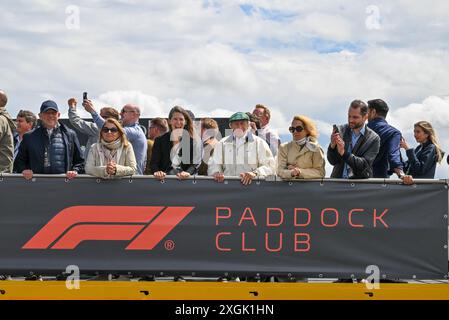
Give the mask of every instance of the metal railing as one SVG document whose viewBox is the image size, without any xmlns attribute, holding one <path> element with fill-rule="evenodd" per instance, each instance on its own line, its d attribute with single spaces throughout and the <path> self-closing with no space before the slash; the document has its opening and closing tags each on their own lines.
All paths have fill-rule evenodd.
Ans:
<svg viewBox="0 0 449 320">
<path fill-rule="evenodd" d="M 328 182 L 349 183 L 372 184 L 403 184 L 401 179 L 384 179 L 380 178 L 360 179 L 337 179 L 333 178 L 311 179 L 283 179 L 278 176 L 271 175 L 264 178 L 256 178 L 252 181 L 282 182 L 296 182 L 300 183 L 309 182 Z M 442 184 L 449 185 L 449 179 L 414 179 L 414 184 Z M 45 178 L 51 178 L 64 179 L 66 178 L 65 174 L 34 174 L 32 179 Z M 157 179 L 152 175 L 132 175 L 115 179 Z M 193 175 L 184 180 L 213 180 L 214 178 L 210 176 Z M 12 178 L 22 177 L 22 174 L 12 174 L 0 173 L 0 180 L 5 178 L 14 177 Z M 80 174 L 74 179 L 98 179 L 100 178 L 85 174 Z M 173 175 L 167 175 L 163 180 L 178 180 L 177 176 Z M 240 180 L 240 177 L 234 176 L 225 176 L 224 180 Z M 107 181 L 111 179 L 103 179 Z"/>
</svg>

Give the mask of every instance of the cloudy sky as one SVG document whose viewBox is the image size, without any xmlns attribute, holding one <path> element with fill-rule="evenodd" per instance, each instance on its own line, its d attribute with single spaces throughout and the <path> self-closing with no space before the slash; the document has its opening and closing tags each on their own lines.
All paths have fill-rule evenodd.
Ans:
<svg viewBox="0 0 449 320">
<path fill-rule="evenodd" d="M 292 115 L 303 114 L 315 119 L 321 132 L 320 143 L 327 145 L 332 124 L 346 122 L 347 105 L 354 99 L 382 98 L 388 102 L 391 112 L 387 119 L 401 130 L 408 141 L 414 146 L 413 123 L 419 120 L 429 120 L 436 128 L 443 148 L 449 152 L 449 4 L 447 0 L 409 1 L 339 1 L 261 0 L 257 1 L 123 0 L 56 1 L 42 0 L 7 0 L 0 3 L 0 87 L 9 93 L 8 109 L 14 116 L 20 108 L 38 112 L 41 101 L 52 98 L 65 110 L 67 98 L 74 96 L 81 99 L 83 90 L 100 105 L 111 104 L 119 108 L 127 102 L 139 103 L 146 117 L 166 116 L 171 106 L 181 104 L 192 110 L 196 116 L 227 116 L 236 111 L 250 111 L 255 104 L 262 103 L 270 107 L 273 114 L 272 125 L 285 135 Z M 449 166 L 445 163 L 437 169 L 437 177 L 449 177 Z"/>
</svg>

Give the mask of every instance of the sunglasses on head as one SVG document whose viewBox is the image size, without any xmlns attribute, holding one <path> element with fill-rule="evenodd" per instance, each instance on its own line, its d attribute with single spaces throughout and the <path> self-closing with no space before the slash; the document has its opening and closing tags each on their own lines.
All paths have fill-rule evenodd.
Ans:
<svg viewBox="0 0 449 320">
<path fill-rule="evenodd" d="M 102 127 L 102 132 L 105 133 L 109 133 L 107 132 L 113 133 L 117 133 L 118 131 L 118 129 L 114 127 L 115 128 L 110 128 L 104 127 L 103 129 Z"/>
<path fill-rule="evenodd" d="M 297 126 L 295 127 L 289 127 L 289 131 L 292 133 L 296 132 L 294 131 L 298 132 L 302 132 L 304 129 L 305 128 L 301 126 Z"/>
</svg>

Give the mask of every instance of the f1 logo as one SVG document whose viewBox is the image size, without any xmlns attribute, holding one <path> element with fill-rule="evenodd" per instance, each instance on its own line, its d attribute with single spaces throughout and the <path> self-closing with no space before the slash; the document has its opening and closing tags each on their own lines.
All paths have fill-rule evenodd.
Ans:
<svg viewBox="0 0 449 320">
<path fill-rule="evenodd" d="M 125 250 L 151 250 L 192 211 L 195 207 L 173 207 L 151 206 L 75 206 L 64 209 L 52 219 L 21 248 L 24 249 L 75 249 L 82 241 L 91 240 L 126 240 L 131 241 Z"/>
</svg>

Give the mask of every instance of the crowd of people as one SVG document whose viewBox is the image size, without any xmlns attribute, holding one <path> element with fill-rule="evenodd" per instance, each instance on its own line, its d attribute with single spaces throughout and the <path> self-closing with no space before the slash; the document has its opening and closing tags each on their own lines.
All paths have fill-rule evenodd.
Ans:
<svg viewBox="0 0 449 320">
<path fill-rule="evenodd" d="M 292 135 L 291 141 L 282 144 L 278 134 L 270 126 L 271 114 L 269 108 L 260 104 L 256 105 L 251 112 L 237 112 L 230 117 L 228 135 L 222 138 L 216 121 L 211 118 L 200 118 L 200 130 L 195 129 L 193 114 L 178 105 L 172 108 L 167 119 L 155 118 L 150 121 L 147 138 L 139 123 L 140 107 L 133 104 L 125 104 L 120 112 L 112 107 L 101 108 L 99 114 L 91 100 L 84 99 L 81 106 L 92 115 L 92 121 L 83 120 L 78 114 L 76 98 L 68 99 L 69 121 L 76 130 L 89 137 L 83 153 L 76 132 L 59 122 L 60 110 L 56 102 L 50 100 L 42 102 L 38 118 L 29 110 L 21 110 L 14 121 L 6 110 L 8 98 L 4 91 L 0 91 L 0 173 L 19 173 L 29 180 L 36 174 L 65 174 L 70 180 L 82 173 L 105 179 L 110 179 L 133 175 L 152 175 L 161 181 L 168 175 L 176 175 L 180 181 L 194 175 L 208 175 L 218 182 L 223 182 L 226 176 L 237 176 L 245 186 L 255 179 L 276 175 L 284 179 L 321 179 L 325 177 L 325 159 L 333 166 L 331 178 L 351 179 L 388 178 L 394 174 L 406 184 L 413 184 L 416 178 L 434 178 L 437 164 L 442 162 L 444 154 L 440 146 L 434 129 L 428 121 L 420 121 L 414 124 L 414 136 L 418 145 L 415 149 L 404 139 L 400 131 L 389 124 L 386 120 L 389 108 L 386 102 L 380 99 L 371 100 L 366 103 L 360 100 L 351 101 L 348 110 L 348 123 L 341 125 L 334 125 L 326 155 L 318 140 L 318 131 L 313 121 L 304 115 L 295 115 L 288 129 Z M 402 158 L 400 148 L 405 150 L 406 160 Z"/>
</svg>

